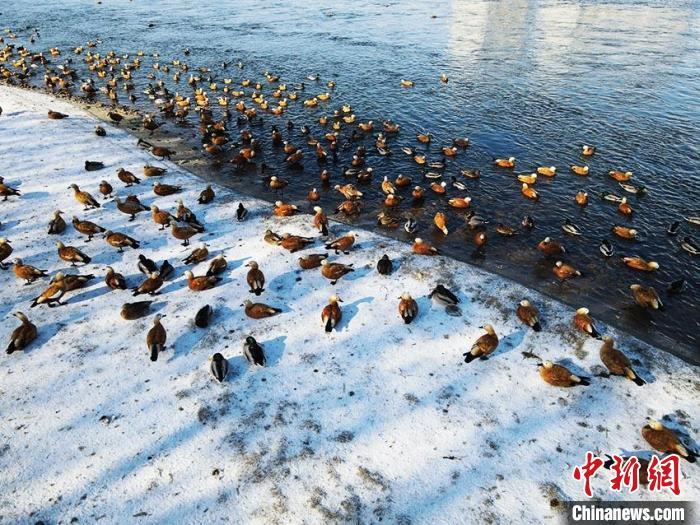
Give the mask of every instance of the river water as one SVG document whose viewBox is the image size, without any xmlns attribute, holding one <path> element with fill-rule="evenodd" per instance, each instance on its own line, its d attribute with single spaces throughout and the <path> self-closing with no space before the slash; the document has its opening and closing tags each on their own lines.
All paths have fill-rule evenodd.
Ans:
<svg viewBox="0 0 700 525">
<path fill-rule="evenodd" d="M 56 46 L 86 78 L 84 66 L 69 50 L 88 41 L 102 41 L 93 51 L 145 52 L 143 72 L 135 74 L 139 109 L 154 110 L 149 99 L 139 93 L 149 82 L 144 73 L 152 71 L 174 91 L 191 94 L 186 82 L 151 70 L 152 62 L 166 63 L 177 57 L 194 67 L 210 67 L 215 78 L 264 80 L 263 71 L 275 72 L 286 83 L 306 82 L 306 89 L 281 117 L 264 116 L 265 124 L 253 132 L 264 138 L 263 157 L 271 172 L 292 181 L 283 198 L 307 206 L 304 197 L 311 186 L 319 186 L 319 168 L 312 149 L 307 147 L 302 171 L 285 168 L 282 154 L 269 145 L 270 124 L 277 123 L 291 143 L 305 145 L 299 127 L 307 123 L 315 137 L 325 133 L 316 120 L 348 102 L 361 121 L 393 119 L 402 126 L 399 134 L 388 141 L 392 156 L 379 156 L 371 134 L 341 152 L 338 164 L 328 163 L 334 182 L 344 182 L 340 172 L 358 145 L 368 146 L 367 164 L 374 169 L 374 182 L 364 187 L 366 210 L 356 223 L 373 228 L 382 196 L 379 184 L 385 174 L 393 180 L 400 172 L 426 188 L 425 172 L 400 150 L 403 145 L 415 147 L 433 161 L 441 158 L 440 148 L 456 137 L 469 137 L 472 146 L 448 161 L 442 180 L 456 176 L 469 187 L 465 192 L 448 187 L 448 197 L 470 195 L 474 209 L 489 219 L 486 253 L 476 254 L 462 214 L 448 208 L 444 199 L 431 194 L 421 208 L 412 207 L 409 190 L 399 191 L 407 198 L 392 214 L 419 219 L 419 234 L 450 255 L 514 279 L 575 306 L 588 306 L 595 317 L 604 319 L 689 360 L 700 363 L 700 311 L 698 304 L 700 258 L 680 249 L 680 239 L 689 234 L 700 245 L 700 228 L 682 221 L 683 216 L 700 215 L 700 8 L 697 2 L 537 1 L 368 2 L 364 0 L 261 2 L 105 1 L 7 2 L 0 10 L 0 25 L 16 32 L 16 42 L 37 51 Z M 538 181 L 539 202 L 524 200 L 512 172 L 492 168 L 492 157 L 517 157 L 517 172 L 528 172 L 538 165 L 557 165 L 558 176 Z M 563 242 L 569 252 L 565 259 L 582 271 L 585 277 L 560 286 L 551 272 L 552 261 L 544 259 L 534 246 L 546 235 Z M 228 163 L 212 165 L 212 172 L 238 190 L 276 200 L 255 178 L 234 176 Z M 667 308 L 651 314 L 634 305 L 628 288 L 634 282 L 655 286 Z M 642 198 L 625 192 L 606 173 L 618 168 L 634 172 L 633 183 L 649 188 Z M 622 255 L 637 255 L 659 262 L 661 269 L 649 274 L 629 270 L 619 261 Z M 498 222 L 517 227 L 525 214 L 535 217 L 537 228 L 506 239 L 493 229 Z M 627 197 L 636 212 L 630 220 L 597 196 L 604 191 Z M 327 90 L 325 81 L 336 81 L 331 100 L 313 109 L 302 108 L 301 100 Z M 617 240 L 610 231 L 613 224 L 631 225 L 641 233 L 638 241 Z M 451 232 L 445 239 L 431 224 L 437 209 L 446 211 Z M 568 237 L 560 227 L 568 217 L 584 230 L 582 237 Z M 324 209 L 332 209 L 343 198 L 331 189 L 322 189 Z M 613 242 L 616 256 L 605 260 L 597 249 L 603 237 Z M 668 296 L 666 285 L 682 276 L 688 283 L 680 295 Z M 167 123 L 168 130 L 196 141 L 195 130 Z M 578 189 L 589 192 L 590 204 L 582 209 L 572 201 Z M 590 177 L 578 177 L 568 171 L 569 164 L 589 165 Z M 483 176 L 477 181 L 460 177 L 460 168 L 478 168 Z M 428 130 L 434 138 L 428 147 L 416 143 L 415 132 Z M 579 154 L 581 143 L 597 145 L 597 154 L 585 159 Z M 667 236 L 666 227 L 677 219 L 683 223 L 678 237 Z M 400 230 L 386 233 L 410 241 L 412 237 Z M 34 27 L 40 33 L 33 45 L 26 42 Z M 415 81 L 414 88 L 400 87 L 402 77 Z M 321 75 L 318 84 L 305 78 L 312 72 Z M 289 118 L 297 124 L 291 132 L 283 128 Z M 351 126 L 345 126 L 340 137 L 346 143 Z M 448 83 L 439 82 L 442 72 L 450 78 Z M 266 84 L 262 91 L 269 97 L 272 87 Z M 222 60 L 233 64 L 221 71 Z"/>
</svg>

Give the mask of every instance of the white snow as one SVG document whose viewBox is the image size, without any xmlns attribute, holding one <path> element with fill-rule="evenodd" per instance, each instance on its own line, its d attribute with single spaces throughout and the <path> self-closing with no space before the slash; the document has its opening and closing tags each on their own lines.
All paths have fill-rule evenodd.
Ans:
<svg viewBox="0 0 700 525">
<path fill-rule="evenodd" d="M 38 327 L 40 338 L 25 351 L 0 356 L 0 523 L 69 523 L 74 516 L 82 523 L 392 523 L 557 522 L 562 505 L 551 507 L 551 500 L 583 499 L 582 485 L 571 477 L 573 466 L 583 463 L 586 450 L 604 453 L 650 451 L 639 431 L 650 416 L 677 430 L 697 450 L 700 388 L 698 369 L 603 325 L 649 383 L 641 388 L 622 378 L 600 377 L 599 343 L 571 328 L 572 309 L 513 283 L 450 259 L 412 256 L 408 246 L 362 230 L 350 255 L 330 258 L 355 265 L 356 271 L 333 287 L 317 270 L 301 271 L 296 263 L 298 256 L 263 242 L 265 229 L 315 236 L 309 215 L 286 218 L 271 217 L 271 204 L 241 196 L 217 186 L 214 204 L 197 206 L 196 198 L 206 184 L 171 162 L 157 162 L 123 131 L 107 124 L 108 138 L 94 136 L 95 120 L 76 107 L 42 94 L 0 86 L 0 174 L 23 194 L 0 204 L 1 236 L 7 237 L 23 262 L 54 272 L 67 269 L 45 229 L 54 209 L 87 219 L 143 241 L 141 249 L 120 254 L 98 237 L 89 243 L 69 225 L 60 240 L 83 249 L 94 261 L 78 271 L 97 275 L 88 288 L 68 293 L 66 306 L 28 308 L 49 279 L 25 287 L 9 270 L 1 272 L 0 339 L 4 345 L 18 321 L 10 313 L 23 310 Z M 149 179 L 128 190 L 115 176 L 121 166 L 139 175 L 146 162 L 169 167 L 163 182 L 184 185 L 183 199 L 208 227 L 187 249 L 143 213 L 132 223 L 108 199 L 99 210 L 84 212 L 67 187 L 74 182 L 97 197 L 99 180 L 108 179 L 122 198 L 131 190 L 145 202 L 173 211 L 177 197 L 155 197 Z M 109 264 L 136 286 L 143 277 L 136 268 L 137 252 L 159 261 L 168 258 L 177 269 L 156 300 L 168 334 L 167 351 L 153 364 L 144 341 L 153 316 L 127 322 L 118 315 L 121 304 L 134 300 L 130 292 L 108 291 L 102 279 Z M 201 240 L 208 244 L 211 256 L 224 252 L 230 264 L 224 279 L 215 289 L 197 294 L 187 289 L 182 260 Z M 595 496 L 605 499 L 700 500 L 700 466 L 682 462 L 681 497 L 660 493 L 615 494 L 608 489 L 609 471 L 594 480 Z M 257 321 L 245 317 L 241 303 L 249 297 L 245 264 L 254 257 L 268 281 L 260 301 L 285 309 L 278 317 Z M 527 350 L 592 378 L 588 388 L 557 389 L 540 381 L 535 360 L 522 357 Z M 487 322 L 493 325 L 502 342 L 491 359 L 464 364 L 462 358 Z M 426 296 L 439 281 L 459 294 L 462 316 L 449 316 Z M 523 327 L 514 315 L 518 301 L 527 297 L 540 308 L 544 329 L 539 335 Z M 333 292 L 341 295 L 343 318 L 336 332 L 326 335 L 319 315 Z M 267 368 L 251 368 L 242 356 L 242 342 L 250 333 L 265 347 Z M 398 299 L 407 290 L 419 303 L 419 317 L 407 327 L 398 316 Z M 209 374 L 209 357 L 218 350 L 228 358 L 232 371 L 222 385 Z M 206 303 L 216 311 L 209 329 L 194 328 L 194 313 Z M 374 264 L 387 252 L 398 267 L 389 278 L 377 274 Z M 85 159 L 104 161 L 106 169 L 88 174 L 82 167 Z M 238 201 L 252 212 L 243 224 L 234 219 Z M 69 119 L 54 121 L 45 118 L 49 108 L 70 114 Z M 321 241 L 302 253 L 324 252 Z M 195 267 L 195 276 L 205 273 L 209 261 Z M 333 224 L 335 235 L 349 230 L 344 225 Z"/>
</svg>

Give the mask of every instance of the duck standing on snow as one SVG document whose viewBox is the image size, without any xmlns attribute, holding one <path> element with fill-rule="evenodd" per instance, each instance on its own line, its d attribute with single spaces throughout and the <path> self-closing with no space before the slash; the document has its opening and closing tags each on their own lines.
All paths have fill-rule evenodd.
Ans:
<svg viewBox="0 0 700 525">
<path fill-rule="evenodd" d="M 183 264 L 198 264 L 206 260 L 209 254 L 206 244 L 202 243 L 197 247 L 183 260 Z"/>
<path fill-rule="evenodd" d="M 342 313 L 338 303 L 343 301 L 337 295 L 333 295 L 329 300 L 329 302 L 322 310 L 321 318 L 327 333 L 331 333 L 334 327 L 341 321 Z"/>
<path fill-rule="evenodd" d="M 215 276 L 194 276 L 193 272 L 188 270 L 189 271 L 184 272 L 188 282 L 188 288 L 193 291 L 202 291 L 210 289 L 214 287 L 220 279 Z"/>
<path fill-rule="evenodd" d="M 315 269 L 321 266 L 322 262 L 328 258 L 328 254 L 310 254 L 306 256 L 298 258 L 298 263 L 300 267 L 305 270 Z"/>
<path fill-rule="evenodd" d="M 388 275 L 392 273 L 393 269 L 393 263 L 389 258 L 387 254 L 384 254 L 377 264 L 377 271 L 382 275 Z"/>
<path fill-rule="evenodd" d="M 210 366 L 210 370 L 215 379 L 219 382 L 223 382 L 227 376 L 229 368 L 228 361 L 224 358 L 222 354 L 217 352 L 212 356 Z"/>
<path fill-rule="evenodd" d="M 197 311 L 195 315 L 194 322 L 196 327 L 201 328 L 205 328 L 209 326 L 210 319 L 213 314 L 213 308 L 209 305 L 205 305 Z"/>
<path fill-rule="evenodd" d="M 74 190 L 74 197 L 77 202 L 83 205 L 85 210 L 101 207 L 100 203 L 95 200 L 90 193 L 82 190 L 75 184 L 71 184 L 69 188 Z"/>
<path fill-rule="evenodd" d="M 612 338 L 608 336 L 602 336 L 603 343 L 600 349 L 600 359 L 612 375 L 621 376 L 626 377 L 634 382 L 639 386 L 643 386 L 645 383 L 635 372 L 632 368 L 630 361 L 624 353 L 614 347 L 614 342 Z"/>
<path fill-rule="evenodd" d="M 153 271 L 149 275 L 137 288 L 133 289 L 133 296 L 144 294 L 155 295 L 158 289 L 162 286 L 164 281 L 160 276 L 160 273 L 157 271 Z"/>
<path fill-rule="evenodd" d="M 26 281 L 26 284 L 30 284 L 40 278 L 44 277 L 48 274 L 48 270 L 42 270 L 28 264 L 24 264 L 22 259 L 16 257 L 13 267 L 13 272 L 18 278 Z"/>
<path fill-rule="evenodd" d="M 119 289 L 124 290 L 127 288 L 126 281 L 124 277 L 121 273 L 116 273 L 112 267 L 107 267 L 105 279 L 105 283 L 110 289 L 115 290 Z"/>
<path fill-rule="evenodd" d="M 313 209 L 314 209 L 315 214 L 313 218 L 313 226 L 324 236 L 328 236 L 328 219 L 322 208 L 316 205 Z"/>
<path fill-rule="evenodd" d="M 30 306 L 32 308 L 41 304 L 46 304 L 50 307 L 63 304 L 60 301 L 63 296 L 66 292 L 65 285 L 63 281 L 63 274 L 60 272 L 55 276 L 53 281 L 49 285 L 39 296 L 34 299 Z"/>
<path fill-rule="evenodd" d="M 262 346 L 258 344 L 253 336 L 247 336 L 243 345 L 243 352 L 246 359 L 251 365 L 263 367 L 266 365 L 266 357 Z"/>
<path fill-rule="evenodd" d="M 246 279 L 250 289 L 250 293 L 254 293 L 257 297 L 264 291 L 265 277 L 263 273 L 259 268 L 258 262 L 251 261 L 245 265 L 250 268 L 247 274 Z"/>
<path fill-rule="evenodd" d="M 593 320 L 589 314 L 589 310 L 583 307 L 576 310 L 574 317 L 573 315 L 572 323 L 575 328 L 595 338 L 600 338 L 600 335 L 593 323 Z"/>
<path fill-rule="evenodd" d="M 150 309 L 150 305 L 154 302 L 152 301 L 140 301 L 132 303 L 127 303 L 123 304 L 120 310 L 120 314 L 123 319 L 128 320 L 133 320 L 138 319 L 147 315 Z"/>
<path fill-rule="evenodd" d="M 0 238 L 0 268 L 4 270 L 7 269 L 7 264 L 4 262 L 14 251 L 8 240 L 4 238 Z"/>
<path fill-rule="evenodd" d="M 542 331 L 539 319 L 539 313 L 536 307 L 527 300 L 522 300 L 519 304 L 516 311 L 517 317 L 525 324 L 530 327 L 536 332 Z"/>
<path fill-rule="evenodd" d="M 119 211 L 125 214 L 130 216 L 129 221 L 133 221 L 138 213 L 149 210 L 150 208 L 144 205 L 134 196 L 129 196 L 123 201 L 118 197 L 115 198 L 116 206 Z"/>
<path fill-rule="evenodd" d="M 332 285 L 335 285 L 340 278 L 349 273 L 354 271 L 352 264 L 348 265 L 340 263 L 330 262 L 324 259 L 321 263 L 321 272 L 324 277 L 330 280 Z"/>
<path fill-rule="evenodd" d="M 65 246 L 60 240 L 56 244 L 58 250 L 58 254 L 61 259 L 67 262 L 71 262 L 71 266 L 76 266 L 76 263 L 90 264 L 91 258 L 78 249 L 72 246 Z"/>
<path fill-rule="evenodd" d="M 441 284 L 438 284 L 430 293 L 428 297 L 435 302 L 443 306 L 450 307 L 456 306 L 460 301 L 458 297 L 451 291 Z"/>
<path fill-rule="evenodd" d="M 479 358 L 483 360 L 488 359 L 488 356 L 495 351 L 499 343 L 499 340 L 492 325 L 488 324 L 483 327 L 486 333 L 478 338 L 472 346 L 469 352 L 463 354 L 465 363 L 469 363 L 477 358 Z"/>
<path fill-rule="evenodd" d="M 189 239 L 200 232 L 197 228 L 193 227 L 188 224 L 183 225 L 179 225 L 175 222 L 172 222 L 171 227 L 171 234 L 175 239 L 182 240 L 182 246 L 189 246 Z"/>
<path fill-rule="evenodd" d="M 89 242 L 92 240 L 93 236 L 106 231 L 105 228 L 93 222 L 86 220 L 80 220 L 74 215 L 72 219 L 72 224 L 75 230 L 82 234 L 87 236 L 87 240 L 84 242 Z"/>
<path fill-rule="evenodd" d="M 52 218 L 49 223 L 48 228 L 48 235 L 55 235 L 63 233 L 66 227 L 66 221 L 60 216 L 63 212 L 57 209 L 54 213 Z"/>
<path fill-rule="evenodd" d="M 200 194 L 198 201 L 201 204 L 208 204 L 213 201 L 215 197 L 215 193 L 211 186 L 212 185 L 208 185 Z"/>
<path fill-rule="evenodd" d="M 245 308 L 245 312 L 247 316 L 253 319 L 261 319 L 274 316 L 282 312 L 282 310 L 278 308 L 272 307 L 262 303 L 254 303 L 249 300 L 245 300 L 244 303 Z"/>
<path fill-rule="evenodd" d="M 6 351 L 7 354 L 11 354 L 15 351 L 24 349 L 36 339 L 38 331 L 35 325 L 31 323 L 24 313 L 18 311 L 12 314 L 20 320 L 22 324 L 13 330 Z"/>
<path fill-rule="evenodd" d="M 130 247 L 134 249 L 138 249 L 140 245 L 139 241 L 127 235 L 120 232 L 113 232 L 108 230 L 104 233 L 104 237 L 107 243 L 112 246 L 118 249 L 118 253 L 122 253 L 125 247 Z"/>
<path fill-rule="evenodd" d="M 650 423 L 644 426 L 641 430 L 642 437 L 656 450 L 663 453 L 677 454 L 693 464 L 698 456 L 696 452 L 689 450 L 683 445 L 673 430 L 667 428 L 659 422 L 655 421 L 651 421 Z"/>
<path fill-rule="evenodd" d="M 354 245 L 356 238 L 354 232 L 349 232 L 349 233 L 332 241 L 325 246 L 326 249 L 335 251 L 336 255 L 340 254 L 341 252 L 345 254 L 349 254 L 349 249 Z"/>
<path fill-rule="evenodd" d="M 164 315 L 157 314 L 154 319 L 154 324 L 147 334 L 146 341 L 150 354 L 150 360 L 155 362 L 158 358 L 158 355 L 164 350 L 167 337 L 166 329 L 161 325 L 161 320 Z"/>
<path fill-rule="evenodd" d="M 410 324 L 414 320 L 418 313 L 418 306 L 416 302 L 409 293 L 403 293 L 400 298 L 398 309 L 399 309 L 399 313 L 405 324 Z"/>
<path fill-rule="evenodd" d="M 209 267 L 206 273 L 207 276 L 218 275 L 222 274 L 227 268 L 227 260 L 223 254 L 219 254 L 210 262 Z"/>
<path fill-rule="evenodd" d="M 553 386 L 560 387 L 586 386 L 590 385 L 590 380 L 587 378 L 578 376 L 574 374 L 564 366 L 555 364 L 550 361 L 545 361 L 539 365 L 539 373 L 541 378 L 547 383 Z"/>
</svg>

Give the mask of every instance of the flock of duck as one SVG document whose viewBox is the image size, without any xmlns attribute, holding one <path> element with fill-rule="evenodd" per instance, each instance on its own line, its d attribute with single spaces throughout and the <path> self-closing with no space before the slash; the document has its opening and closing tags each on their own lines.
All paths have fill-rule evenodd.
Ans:
<svg viewBox="0 0 700 525">
<path fill-rule="evenodd" d="M 272 118 L 283 116 L 288 105 L 302 97 L 304 107 L 313 108 L 331 99 L 335 83 L 328 80 L 325 92 L 303 98 L 308 87 L 304 82 L 289 87 L 268 71 L 260 81 L 243 79 L 240 90 L 226 74 L 230 64 L 221 63 L 222 80 L 208 68 L 191 69 L 184 59 L 161 63 L 154 53 L 152 68 L 146 75 L 150 83 L 145 91 L 162 119 L 184 121 L 191 112 L 197 115 L 203 150 L 212 157 L 228 159 L 236 172 L 258 171 L 273 194 L 283 197 L 285 187 L 301 181 L 268 175 L 268 166 L 261 159 L 263 114 Z M 279 125 L 272 125 L 268 133 L 272 148 L 283 153 L 285 165 L 299 170 L 303 156 L 313 154 L 320 164 L 320 183 L 341 193 L 344 199 L 334 213 L 351 217 L 361 212 L 365 193 L 347 178 L 355 178 L 358 184 L 373 184 L 373 169 L 366 163 L 366 146 L 353 147 L 356 137 L 374 133 L 374 121 L 359 122 L 350 105 L 342 105 L 329 116 L 321 116 L 317 122 L 326 130 L 322 137 L 315 138 L 306 124 L 299 128 L 307 147 L 297 147 L 284 137 Z M 94 180 L 94 190 L 69 185 L 77 206 L 84 214 L 111 197 L 127 223 L 146 213 L 155 225 L 186 246 L 207 227 L 181 199 L 172 212 L 154 205 L 145 206 L 134 193 L 120 197 L 114 185 L 121 183 L 128 193 L 141 186 L 143 179 L 153 179 L 152 190 L 157 197 L 179 194 L 182 187 L 161 182 L 167 174 L 167 168 L 146 164 L 141 176 L 120 168 L 114 180 Z M 415 184 L 409 176 L 384 177 L 379 186 L 385 197 L 377 219 L 380 227 L 402 228 L 414 235 L 419 227 L 414 219 L 404 220 L 391 212 L 406 197 L 419 206 L 431 194 L 445 196 L 448 184 L 441 180 L 446 158 L 455 157 L 470 145 L 468 138 L 456 138 L 441 148 L 441 160 L 430 160 L 413 145 L 400 147 L 417 165 L 429 170 L 425 175 L 430 184 L 427 189 Z M 129 114 L 118 106 L 121 91 L 133 102 L 136 98 L 133 76 L 142 68 L 144 52 L 133 55 L 94 51 L 99 41 L 72 49 L 72 57 L 81 57 L 90 76 L 81 82 L 79 89 L 91 100 L 101 92 L 114 104 L 107 118 L 117 127 Z M 46 55 L 6 41 L 0 52 L 0 78 L 9 83 L 28 85 L 30 78 L 42 72 L 44 87 L 53 94 L 71 94 L 78 77 L 72 58 L 62 59 L 62 51 L 54 47 Z M 313 212 L 311 223 L 323 240 L 326 252 L 301 254 L 297 263 L 302 270 L 318 270 L 333 286 L 354 270 L 352 265 L 329 259 L 329 251 L 340 257 L 356 248 L 356 235 L 352 232 L 333 237 L 328 216 L 319 204 L 322 196 L 317 188 L 309 188 L 307 199 Z M 611 374 L 645 385 L 627 357 L 609 336 L 601 336 L 588 309 L 581 307 L 573 314 L 572 327 L 590 337 L 601 339 L 600 358 Z M 207 246 L 201 243 L 182 261 L 186 266 L 211 261 L 205 274 L 185 273 L 188 288 L 194 293 L 214 288 L 228 268 L 223 254 L 211 258 Z M 92 274 L 80 275 L 58 272 L 28 307 L 57 307 L 67 294 L 84 286 L 96 277 Z M 145 278 L 130 290 L 134 296 L 156 296 L 165 282 L 174 276 L 175 269 L 168 260 L 158 263 L 139 253 L 135 263 Z M 97 237 L 119 252 L 139 249 L 139 240 L 74 215 L 70 224 L 88 243 Z M 694 461 L 697 454 L 684 446 L 673 430 L 653 421 L 644 427 L 641 433 L 653 448 Z M 565 245 L 547 236 L 536 246 L 551 263 L 554 275 L 562 282 L 582 275 L 571 262 L 564 262 Z M 558 387 L 587 386 L 591 379 L 578 376 L 564 366 L 532 355 L 539 362 L 539 375 L 546 383 Z M 447 199 L 447 206 L 463 212 L 478 251 L 487 243 L 486 219 L 471 209 L 471 198 L 458 196 Z M 464 362 L 486 361 L 500 345 L 495 328 L 489 324 L 464 355 Z M 22 323 L 11 333 L 7 354 L 26 348 L 37 338 L 38 329 L 22 311 L 14 314 Z M 319 239 L 266 230 L 264 241 L 293 253 L 308 249 Z M 516 173 L 524 199 L 538 199 L 537 177 L 555 177 L 558 173 L 556 166 L 539 166 L 530 173 Z M 145 343 L 152 362 L 166 348 L 167 332 L 160 315 L 155 315 Z M 389 155 L 401 125 L 387 119 L 374 136 L 374 147 L 380 155 Z M 335 293 L 319 313 L 323 330 L 332 333 L 342 318 L 341 298 Z M 655 288 L 632 282 L 631 297 L 643 308 L 658 309 L 664 306 Z M 519 321 L 536 332 L 542 329 L 538 308 L 525 298 L 513 310 Z M 57 257 L 73 266 L 91 263 L 86 249 L 56 241 Z M 48 278 L 48 272 L 17 259 L 12 264 L 13 275 L 29 284 Z M 257 261 L 248 262 L 247 282 L 251 294 L 257 298 L 265 292 L 266 276 Z M 279 315 L 280 309 L 256 300 L 244 300 L 245 315 L 254 320 Z M 417 301 L 407 292 L 398 298 L 398 317 L 408 325 L 420 314 Z M 266 363 L 264 348 L 250 335 L 243 342 L 243 353 L 250 363 L 263 367 Z M 129 321 L 149 315 L 151 300 L 139 300 L 124 303 L 120 316 Z M 440 283 L 430 294 L 431 299 L 449 311 L 461 301 L 455 293 Z M 344 150 L 352 150 L 350 164 L 342 169 L 342 183 L 334 183 L 327 161 L 337 161 Z M 105 267 L 104 285 L 113 290 L 129 290 L 125 277 L 110 267 Z M 270 214 L 285 218 L 302 213 L 304 208 L 277 198 Z M 652 273 L 659 265 L 640 256 L 626 256 L 621 259 L 630 269 Z M 608 173 L 625 191 L 639 194 L 644 188 L 631 184 L 632 172 L 613 170 Z M 172 149 L 140 139 L 137 144 L 162 161 L 178 154 Z M 217 381 L 224 381 L 228 372 L 228 362 L 220 352 L 212 356 L 210 370 Z M 427 241 L 415 236 L 410 250 L 417 256 L 436 256 L 440 252 Z M 68 227 L 61 210 L 56 210 L 48 225 L 47 234 L 61 236 Z M 607 192 L 602 199 L 616 203 L 621 216 L 635 213 L 627 200 Z M 188 96 L 169 90 L 163 78 L 171 75 L 176 84 L 186 75 Z M 438 210 L 433 219 L 434 225 L 443 235 L 450 235 L 447 213 Z M 14 248 L 8 240 L 0 238 L 0 263 L 5 270 Z M 196 313 L 195 326 L 207 328 L 214 310 L 207 305 Z M 162 125 L 155 113 L 143 115 L 141 125 L 151 134 Z M 0 178 L 1 199 L 22 198 L 20 191 Z M 216 200 L 215 190 L 208 184 L 199 195 L 198 206 L 208 206 Z M 385 254 L 376 264 L 378 273 L 389 276 L 393 271 L 393 261 Z M 615 224 L 611 233 L 625 239 L 634 239 L 637 232 L 630 227 Z M 515 157 L 494 159 L 495 166 L 503 170 L 515 170 Z M 683 237 L 681 248 L 694 255 L 700 252 L 691 237 Z M 100 161 L 87 160 L 84 167 L 87 172 L 98 172 L 104 168 Z M 568 235 L 581 235 L 580 229 L 568 219 L 562 228 Z M 569 166 L 574 176 L 589 176 L 587 165 Z M 236 221 L 248 220 L 248 210 L 240 203 L 235 213 Z M 495 230 L 502 236 L 514 235 L 515 229 L 500 223 Z M 422 131 L 416 135 L 417 144 L 429 144 L 433 136 Z M 580 191 L 573 200 L 582 207 L 588 205 L 588 194 Z M 606 240 L 599 249 L 606 258 L 613 255 L 612 245 Z M 67 115 L 50 109 L 46 117 L 53 120 L 71 118 Z M 479 169 L 465 169 L 460 173 L 466 178 L 479 178 Z M 581 146 L 583 158 L 597 154 L 595 146 Z M 682 280 L 670 284 L 669 293 L 681 292 Z M 523 228 L 533 229 L 534 219 L 528 216 L 522 222 Z M 103 137 L 109 133 L 103 126 L 96 126 L 95 135 Z M 459 190 L 467 189 L 463 182 L 453 179 L 452 186 Z M 678 233 L 679 222 L 669 226 L 669 236 Z M 321 81 L 317 74 L 306 79 L 317 87 Z M 214 106 L 222 108 L 222 119 L 214 119 Z M 297 125 L 290 120 L 285 125 L 290 135 Z M 700 217 L 687 217 L 688 222 L 700 226 Z M 236 111 L 237 137 L 230 127 Z M 403 78 L 401 85 L 409 90 L 414 83 Z M 439 81 L 450 82 L 444 74 Z"/>
</svg>

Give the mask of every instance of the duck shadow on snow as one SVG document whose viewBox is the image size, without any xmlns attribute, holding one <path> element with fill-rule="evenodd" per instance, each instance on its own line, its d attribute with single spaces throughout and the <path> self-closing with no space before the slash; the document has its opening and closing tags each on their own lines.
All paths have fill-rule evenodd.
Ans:
<svg viewBox="0 0 700 525">
<path fill-rule="evenodd" d="M 373 296 L 369 296 L 357 300 L 350 303 L 341 305 L 342 311 L 342 315 L 341 320 L 339 324 L 336 328 L 336 330 L 341 329 L 346 329 L 350 324 L 352 320 L 359 312 L 359 306 L 363 304 L 368 304 L 375 300 Z"/>
<path fill-rule="evenodd" d="M 526 333 L 524 329 L 519 329 L 504 337 L 499 340 L 499 344 L 497 350 L 493 355 L 498 355 L 505 354 L 514 350 L 523 342 Z"/>
<path fill-rule="evenodd" d="M 372 264 L 368 267 L 365 263 L 365 265 L 357 267 L 353 266 L 354 271 L 347 274 L 343 276 L 341 280 L 354 281 L 362 278 L 370 273 L 374 270 L 377 271 Z"/>
<path fill-rule="evenodd" d="M 571 359 L 567 357 L 562 359 L 553 360 L 554 363 L 565 367 L 570 371 L 577 376 L 581 377 L 585 377 L 591 379 L 593 374 L 590 370 L 586 370 L 582 368 Z"/>
<path fill-rule="evenodd" d="M 80 291 L 75 295 L 69 295 L 67 294 L 65 302 L 72 304 L 76 304 L 82 302 L 91 300 L 108 294 L 113 291 L 113 290 L 105 285 L 102 280 L 97 286 Z"/>
<path fill-rule="evenodd" d="M 259 341 L 259 343 L 263 348 L 266 358 L 266 367 L 276 366 L 281 359 L 286 349 L 286 342 L 287 336 L 280 336 L 269 340 Z"/>
</svg>

